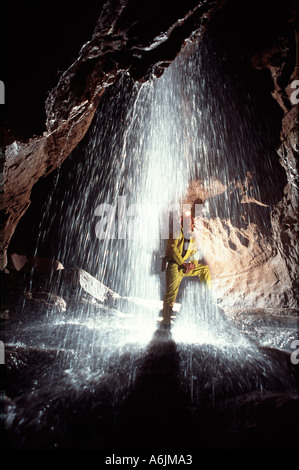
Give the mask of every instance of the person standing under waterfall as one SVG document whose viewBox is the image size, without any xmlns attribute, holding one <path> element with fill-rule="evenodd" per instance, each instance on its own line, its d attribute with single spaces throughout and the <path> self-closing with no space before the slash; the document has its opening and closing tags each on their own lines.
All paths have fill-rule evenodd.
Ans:
<svg viewBox="0 0 299 470">
<path fill-rule="evenodd" d="M 186 211 L 182 214 L 181 221 L 181 228 L 175 235 L 171 234 L 168 240 L 164 261 L 165 260 L 167 265 L 166 272 L 166 291 L 164 296 L 163 305 L 162 316 L 160 325 L 165 329 L 169 329 L 171 324 L 171 318 L 173 314 L 173 306 L 177 296 L 182 279 L 186 277 L 197 276 L 201 282 L 204 282 L 209 290 L 212 288 L 212 284 L 209 267 L 207 265 L 201 264 L 194 258 L 198 250 L 193 233 L 195 227 L 194 218 L 194 205 L 192 211 Z"/>
</svg>

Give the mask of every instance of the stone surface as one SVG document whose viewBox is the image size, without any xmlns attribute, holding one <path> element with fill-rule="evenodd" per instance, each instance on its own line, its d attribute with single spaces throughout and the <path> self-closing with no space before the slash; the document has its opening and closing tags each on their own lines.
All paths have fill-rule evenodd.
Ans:
<svg viewBox="0 0 299 470">
<path fill-rule="evenodd" d="M 94 450 L 107 452 L 111 448 L 121 450 L 133 449 L 153 451 L 168 450 L 247 449 L 294 449 L 298 447 L 298 367 L 290 360 L 293 350 L 287 349 L 285 339 L 291 329 L 296 330 L 295 318 L 278 318 L 279 325 L 263 311 L 254 312 L 251 316 L 241 311 L 235 317 L 241 328 L 234 332 L 226 321 L 227 335 L 237 341 L 221 342 L 216 334 L 208 341 L 196 343 L 174 341 L 172 337 L 157 334 L 151 325 L 149 341 L 139 341 L 145 332 L 146 319 L 149 313 L 140 301 L 138 315 L 130 323 L 130 315 L 111 307 L 134 305 L 134 300 L 122 299 L 83 270 L 57 270 L 53 276 L 36 272 L 34 277 L 16 270 L 6 276 L 6 316 L 0 318 L 4 325 L 5 363 L 4 393 L 1 397 L 5 427 L 4 450 Z M 277 347 L 265 345 L 265 329 L 267 325 L 274 328 L 270 333 L 270 345 L 277 343 Z M 243 327 L 249 341 L 243 341 L 241 332 Z M 144 314 L 141 323 L 137 319 L 139 314 Z M 58 293 L 53 292 L 53 279 Z"/>
<path fill-rule="evenodd" d="M 265 220 L 262 209 L 268 205 L 263 203 L 261 187 L 261 199 L 257 200 L 247 196 L 249 187 L 254 188 L 256 183 L 254 175 L 247 173 L 246 181 L 239 181 L 229 187 L 216 180 L 211 180 L 208 186 L 199 180 L 191 182 L 186 201 L 191 203 L 200 198 L 208 203 L 221 194 L 229 198 L 230 191 L 237 190 L 240 204 L 255 206 L 255 212 L 260 214 L 258 223 L 244 223 L 243 227 L 237 227 L 228 220 L 212 217 L 208 220 L 197 221 L 202 230 L 201 237 L 205 259 L 211 268 L 214 284 L 218 297 L 224 299 L 219 305 L 230 315 L 241 307 L 254 311 L 259 308 L 270 309 L 275 306 L 277 311 L 298 312 L 298 263 L 299 257 L 298 236 L 298 104 L 292 101 L 293 82 L 298 79 L 298 57 L 296 64 L 295 50 L 298 45 L 298 32 L 291 28 L 284 28 L 267 47 L 251 55 L 251 65 L 258 70 L 268 70 L 271 75 L 273 86 L 272 96 L 283 111 L 279 144 L 277 150 L 280 163 L 285 170 L 287 183 L 284 189 L 282 199 L 271 207 L 269 230 L 263 230 L 262 225 Z M 290 14 L 290 24 L 295 20 Z"/>
<path fill-rule="evenodd" d="M 162 307 L 162 302 L 151 302 L 142 299 L 122 297 L 107 287 L 83 269 L 70 268 L 66 270 L 57 260 L 41 259 L 36 259 L 34 265 L 29 258 L 28 268 L 22 267 L 19 271 L 10 267 L 8 272 L 3 275 L 3 298 L 1 320 L 21 321 L 25 319 L 37 319 L 46 315 L 65 312 L 69 315 L 75 314 L 79 315 L 81 311 L 86 315 L 88 311 L 93 311 L 96 316 L 103 311 L 108 315 L 123 315 L 136 309 L 154 312 L 158 319 L 158 313 Z"/>
<path fill-rule="evenodd" d="M 289 292 L 293 293 L 294 299 L 298 299 L 299 288 L 298 281 L 298 204 L 298 153 L 299 149 L 298 130 L 298 104 L 292 100 L 293 82 L 299 78 L 298 57 L 296 62 L 294 48 L 298 54 L 298 31 L 291 31 L 286 37 L 278 38 L 276 44 L 271 48 L 262 52 L 258 56 L 254 56 L 252 60 L 254 66 L 258 68 L 269 68 L 274 84 L 273 96 L 281 107 L 284 113 L 281 130 L 281 143 L 276 151 L 280 157 L 280 162 L 286 172 L 287 182 L 282 200 L 276 205 L 271 214 L 271 220 L 273 240 L 273 245 L 281 264 L 285 264 L 289 277 Z"/>
<path fill-rule="evenodd" d="M 245 351 L 231 351 L 236 355 L 227 357 L 227 351 L 210 345 L 195 345 L 191 351 L 171 340 L 165 341 L 153 339 L 148 346 L 140 351 L 119 351 L 111 357 L 103 372 L 100 361 L 104 348 L 95 345 L 83 351 L 79 365 L 77 357 L 57 344 L 50 348 L 24 347 L 7 348 L 6 353 L 6 394 L 2 397 L 6 430 L 4 450 L 29 450 L 67 451 L 90 450 L 107 453 L 113 449 L 116 455 L 130 451 L 161 455 L 161 448 L 164 455 L 191 454 L 198 459 L 198 467 L 202 459 L 202 450 L 269 450 L 298 450 L 298 397 L 296 393 L 297 374 L 287 355 L 274 349 L 260 348 L 256 358 Z M 192 367 L 184 369 L 192 357 Z"/>
<path fill-rule="evenodd" d="M 23 268 L 23 267 L 26 263 L 28 260 L 27 256 L 23 255 L 18 255 L 17 253 L 13 253 L 11 256 L 11 261 L 12 267 L 16 269 L 18 271 Z"/>
<path fill-rule="evenodd" d="M 94 102 L 89 103 L 85 102 L 82 108 L 74 110 L 69 121 L 62 122 L 60 126 L 52 132 L 46 132 L 40 137 L 30 139 L 28 143 L 15 142 L 6 148 L 5 157 L 5 164 L 3 178 L 3 191 L 1 201 L 2 218 L 1 237 L 1 246 L 0 261 L 2 268 L 6 266 L 7 262 L 7 248 L 14 230 L 20 219 L 30 205 L 30 196 L 32 187 L 37 180 L 62 164 L 64 160 L 76 146 L 83 137 L 93 117 L 101 93 L 99 93 Z"/>
<path fill-rule="evenodd" d="M 260 308 L 267 309 L 275 308 L 287 311 L 298 309 L 298 250 L 297 201 L 291 198 L 288 191 L 290 185 L 286 185 L 284 199 L 274 206 L 270 214 L 270 228 L 262 232 L 257 222 L 244 221 L 243 226 L 235 226 L 231 220 L 213 216 L 196 218 L 196 234 L 204 263 L 209 265 L 211 273 L 215 295 L 220 300 L 220 306 L 228 315 L 240 308 L 247 310 Z M 199 198 L 208 203 L 213 204 L 213 198 L 222 194 L 228 199 L 231 190 L 217 181 L 212 181 L 209 187 L 203 187 L 201 181 L 195 181 L 191 185 L 185 202 L 192 204 Z M 254 213 L 259 214 L 259 218 L 263 220 L 264 210 L 269 210 L 263 202 L 247 197 L 242 184 L 238 181 L 236 185 L 239 192 L 239 199 L 243 206 L 254 205 Z"/>
</svg>

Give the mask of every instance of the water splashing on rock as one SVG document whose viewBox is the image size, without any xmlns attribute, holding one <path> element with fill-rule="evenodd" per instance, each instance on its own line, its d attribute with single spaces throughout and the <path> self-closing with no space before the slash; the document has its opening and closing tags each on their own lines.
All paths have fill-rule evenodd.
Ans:
<svg viewBox="0 0 299 470">
<path fill-rule="evenodd" d="M 123 75 L 117 84 L 106 91 L 86 140 L 65 163 L 58 176 L 52 196 L 52 208 L 44 228 L 58 258 L 65 267 L 51 278 L 51 294 L 63 298 L 67 305 L 54 311 L 51 304 L 44 303 L 39 315 L 33 319 L 25 317 L 23 308 L 7 343 L 10 353 L 9 377 L 17 376 L 17 386 L 9 389 L 7 425 L 16 447 L 51 448 L 76 447 L 80 441 L 83 415 L 90 417 L 95 434 L 89 432 L 80 447 L 107 448 L 113 443 L 128 445 L 122 431 L 130 418 L 138 448 L 143 448 L 138 435 L 142 420 L 150 449 L 153 441 L 152 427 L 156 428 L 155 445 L 172 422 L 174 432 L 187 423 L 186 437 L 170 434 L 165 444 L 196 442 L 198 418 L 193 411 L 203 405 L 212 410 L 214 419 L 218 410 L 221 423 L 225 428 L 224 403 L 233 417 L 237 407 L 229 401 L 246 394 L 258 394 L 259 404 L 273 391 L 290 396 L 295 390 L 293 373 L 286 366 L 289 356 L 273 354 L 263 349 L 229 321 L 217 304 L 217 274 L 224 279 L 237 275 L 229 255 L 233 250 L 241 264 L 242 251 L 238 254 L 239 247 L 249 247 L 251 241 L 246 229 L 262 217 L 265 234 L 269 229 L 269 206 L 276 198 L 272 187 L 280 177 L 273 171 L 273 181 L 263 188 L 258 176 L 255 186 L 250 185 L 249 169 L 257 175 L 273 164 L 268 137 L 255 123 L 250 98 L 232 96 L 237 92 L 225 76 L 219 77 L 217 61 L 207 44 L 189 44 L 161 78 L 142 85 L 133 83 L 129 77 Z M 201 257 L 211 266 L 215 290 L 210 293 L 196 280 L 183 285 L 176 306 L 177 317 L 173 326 L 171 339 L 155 335 L 165 287 L 164 275 L 161 271 L 161 259 L 164 253 L 165 213 L 174 204 L 192 201 L 197 195 L 209 201 L 202 227 L 210 229 L 206 238 L 203 231 L 200 240 Z M 60 435 L 59 412 L 63 409 L 66 434 Z M 218 231 L 226 251 L 217 242 L 217 229 L 219 222 L 228 238 Z M 22 387 L 22 375 L 27 366 L 32 373 Z M 233 447 L 233 424 L 227 439 Z M 38 357 L 38 367 L 33 367 L 32 356 Z M 25 390 L 25 406 L 22 402 L 21 389 Z M 164 424 L 156 431 L 161 416 Z M 232 232 L 239 237 L 234 245 Z M 43 430 L 36 440 L 36 429 Z M 289 410 L 294 406 L 285 398 Z M 261 251 L 266 240 L 261 237 Z M 175 412 L 178 408 L 182 413 L 178 418 Z M 160 394 L 156 401 L 155 388 Z M 222 435 L 221 425 L 216 432 Z"/>
</svg>

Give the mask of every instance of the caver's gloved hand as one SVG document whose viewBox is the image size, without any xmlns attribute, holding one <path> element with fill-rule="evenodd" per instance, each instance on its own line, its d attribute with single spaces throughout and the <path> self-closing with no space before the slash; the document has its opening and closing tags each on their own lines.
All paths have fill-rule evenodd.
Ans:
<svg viewBox="0 0 299 470">
<path fill-rule="evenodd" d="M 195 267 L 195 264 L 192 262 L 188 263 L 183 263 L 184 269 L 185 274 L 187 274 L 191 272 Z"/>
</svg>

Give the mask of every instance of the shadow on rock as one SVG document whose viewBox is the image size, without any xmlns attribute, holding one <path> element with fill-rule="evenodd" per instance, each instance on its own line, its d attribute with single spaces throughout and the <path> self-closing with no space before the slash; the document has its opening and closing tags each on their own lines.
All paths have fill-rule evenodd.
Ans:
<svg viewBox="0 0 299 470">
<path fill-rule="evenodd" d="M 185 451 L 212 449 L 296 449 L 298 445 L 298 375 L 296 367 L 291 364 L 289 354 L 269 348 L 253 348 L 249 350 L 230 345 L 225 348 L 210 344 L 190 344 L 174 342 L 171 336 L 157 331 L 146 348 L 130 343 L 115 351 L 107 359 L 107 363 L 103 363 L 100 355 L 106 352 L 94 346 L 92 357 L 87 349 L 84 358 L 74 351 L 59 351 L 54 348 L 39 350 L 35 348 L 19 347 L 7 352 L 7 379 L 8 383 L 6 401 L 7 445 L 8 449 L 141 450 Z"/>
<path fill-rule="evenodd" d="M 188 411 L 189 401 L 184 392 L 180 383 L 180 359 L 175 342 L 163 334 L 158 334 L 152 341 L 149 346 L 133 388 L 128 398 L 118 410 L 116 423 L 117 428 L 116 441 L 121 449 L 135 448 L 139 449 L 168 448 L 180 448 L 188 443 L 189 423 L 189 415 Z"/>
</svg>

